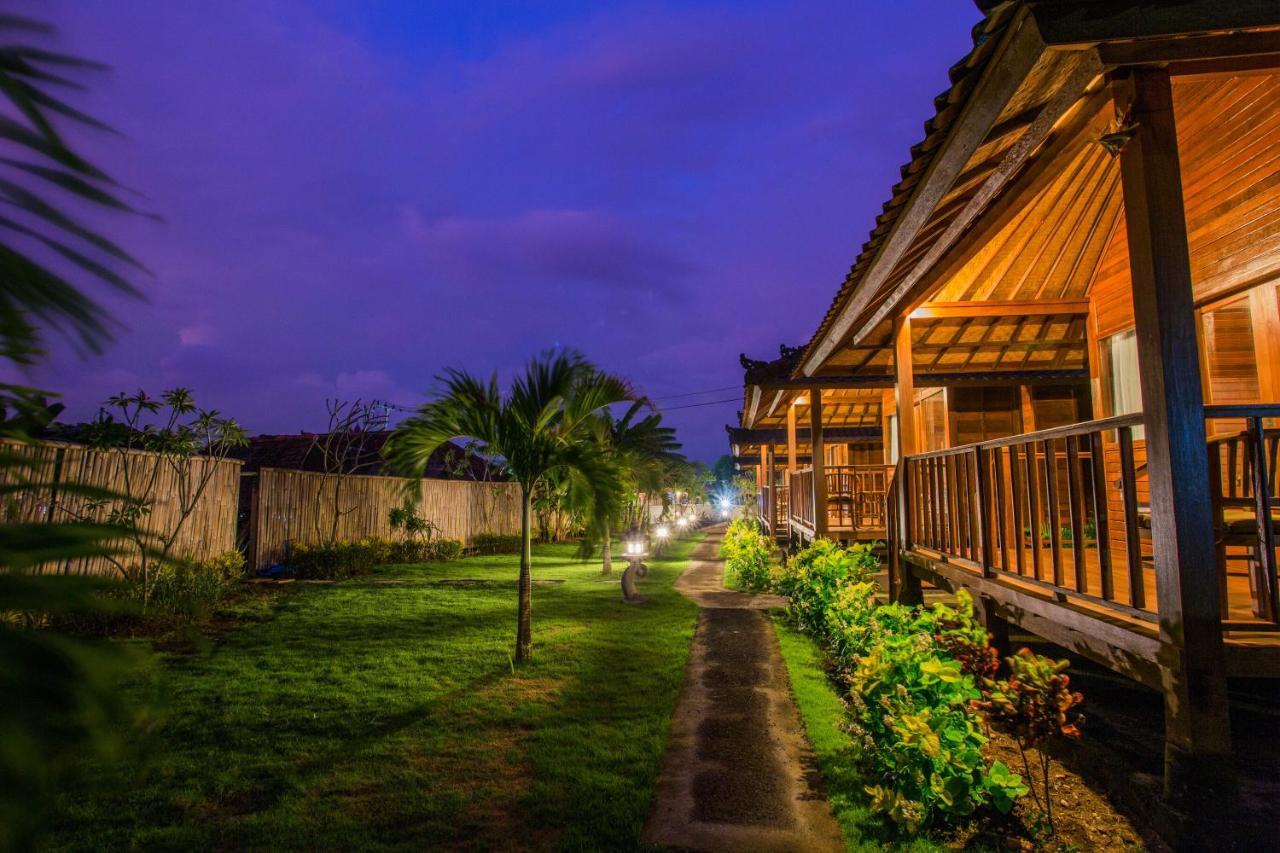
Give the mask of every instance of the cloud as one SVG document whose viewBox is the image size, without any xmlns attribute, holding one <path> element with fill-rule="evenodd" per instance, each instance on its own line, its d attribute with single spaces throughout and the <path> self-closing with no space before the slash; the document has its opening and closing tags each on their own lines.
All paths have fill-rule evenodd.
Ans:
<svg viewBox="0 0 1280 853">
<path fill-rule="evenodd" d="M 323 426 L 325 396 L 374 396 L 413 401 L 448 365 L 507 376 L 531 355 L 556 343 L 576 347 L 656 396 L 740 382 L 737 352 L 768 354 L 811 333 L 862 242 L 953 61 L 966 51 L 974 10 L 966 4 L 817 2 L 514 4 L 496 25 L 484 4 L 365 4 L 227 0 L 216 5 L 148 0 L 18 0 L 20 13 L 52 17 L 63 31 L 57 47 L 113 65 L 76 103 L 124 132 L 83 138 L 86 152 L 166 218 L 164 224 L 90 212 L 84 216 L 154 269 L 146 302 L 107 301 L 128 330 L 104 357 L 86 363 L 62 351 L 35 379 L 66 394 L 73 417 L 85 416 L 123 380 L 152 389 L 182 384 L 255 430 L 289 432 Z M 677 410 L 670 416 L 697 457 L 719 454 L 733 406 Z"/>
<path fill-rule="evenodd" d="M 667 290 L 696 270 L 693 265 L 660 248 L 642 241 L 639 229 L 603 212 L 576 210 L 534 210 L 516 216 L 487 218 L 447 217 L 428 223 L 411 207 L 402 215 L 406 236 L 424 247 L 431 261 L 449 271 L 452 276 L 474 281 L 512 280 L 563 281 L 622 286 L 631 288 Z"/>
</svg>

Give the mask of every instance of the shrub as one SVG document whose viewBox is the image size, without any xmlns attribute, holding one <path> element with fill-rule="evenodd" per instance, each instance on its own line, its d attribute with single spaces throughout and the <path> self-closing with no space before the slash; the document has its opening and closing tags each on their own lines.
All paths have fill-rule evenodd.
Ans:
<svg viewBox="0 0 1280 853">
<path fill-rule="evenodd" d="M 1021 777 L 999 761 L 988 766 L 980 750 L 987 741 L 980 718 L 972 704 L 982 697 L 973 678 L 933 640 L 943 629 L 941 623 L 948 614 L 893 605 L 872 609 L 868 629 L 863 632 L 865 651 L 856 655 L 857 665 L 848 677 L 854 731 L 865 742 L 864 759 L 877 784 L 866 787 L 875 807 L 910 832 L 930 823 L 954 823 L 989 803 L 1005 813 L 1027 789 Z"/>
<path fill-rule="evenodd" d="M 205 561 L 182 561 L 161 566 L 153 572 L 149 600 L 146 605 L 149 613 L 170 618 L 182 622 L 193 622 L 207 617 L 232 585 L 239 580 L 243 573 L 245 561 L 241 552 L 232 550 Z M 129 583 L 130 597 L 142 600 L 142 592 L 139 584 Z"/>
<path fill-rule="evenodd" d="M 736 519 L 728 526 L 721 545 L 720 554 L 725 561 L 727 573 L 747 589 L 759 591 L 771 588 L 773 580 L 771 543 L 766 535 L 762 532 L 758 523 L 752 520 Z"/>
<path fill-rule="evenodd" d="M 861 761 L 872 782 L 866 786 L 874 807 L 910 833 L 928 824 L 953 823 L 988 805 L 1007 812 L 1027 788 L 1021 777 L 999 761 L 988 765 L 981 752 L 988 739 L 975 703 L 982 699 L 978 681 L 994 674 L 995 657 L 986 631 L 974 618 L 972 600 L 962 590 L 954 607 L 938 605 L 928 609 L 878 604 L 874 576 L 879 564 L 870 546 L 844 547 L 819 539 L 791 559 L 778 585 L 790 598 L 790 610 L 800 627 L 826 647 L 836 676 L 848 689 L 850 730 L 861 744 Z"/>
<path fill-rule="evenodd" d="M 370 573 L 376 566 L 391 563 L 411 563 L 454 560 L 462 554 L 462 543 L 452 539 L 419 540 L 395 540 L 368 537 L 358 540 L 313 545 L 297 544 L 293 546 L 287 561 L 294 574 L 300 578 L 338 580 Z"/>
<path fill-rule="evenodd" d="M 1075 710 L 1083 701 L 1082 694 L 1069 690 L 1069 676 L 1065 674 L 1070 661 L 1050 659 L 1023 647 L 1017 654 L 1006 659 L 1011 673 L 1007 680 L 986 681 L 982 700 L 974 703 L 987 713 L 992 725 L 1008 733 L 1017 742 L 1028 780 L 1032 775 L 1027 749 L 1038 749 L 1044 800 L 1032 785 L 1031 791 L 1037 803 L 1045 813 L 1051 832 L 1053 828 L 1050 757 L 1042 747 L 1045 742 L 1054 738 L 1078 738 L 1085 718 Z"/>
<path fill-rule="evenodd" d="M 783 571 L 778 585 L 779 591 L 790 598 L 792 612 L 801 628 L 822 642 L 829 638 L 828 614 L 844 588 L 869 581 L 879 566 L 871 546 L 861 544 L 846 548 L 830 540 L 823 538 L 816 540 L 793 557 Z"/>
<path fill-rule="evenodd" d="M 480 555 L 517 554 L 521 552 L 523 545 L 521 535 L 510 535 L 491 533 L 480 533 L 474 537 L 471 548 L 474 553 Z"/>
</svg>

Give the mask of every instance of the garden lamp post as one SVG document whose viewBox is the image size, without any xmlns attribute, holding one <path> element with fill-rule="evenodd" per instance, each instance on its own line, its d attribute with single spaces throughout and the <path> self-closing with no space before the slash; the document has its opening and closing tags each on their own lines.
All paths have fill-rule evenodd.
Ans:
<svg viewBox="0 0 1280 853">
<path fill-rule="evenodd" d="M 654 529 L 654 534 L 656 541 L 655 550 L 655 555 L 660 555 L 664 551 L 671 534 L 670 528 L 667 524 L 663 523 L 658 525 Z"/>
<path fill-rule="evenodd" d="M 627 561 L 628 565 L 621 578 L 621 585 L 624 603 L 638 603 L 643 601 L 636 588 L 635 579 L 644 575 L 647 570 L 642 561 L 646 555 L 647 545 L 645 534 L 634 528 L 623 537 L 624 557 Z"/>
<path fill-rule="evenodd" d="M 689 526 L 689 519 L 682 514 L 677 518 L 676 523 L 680 535 L 682 536 L 686 533 Z"/>
</svg>

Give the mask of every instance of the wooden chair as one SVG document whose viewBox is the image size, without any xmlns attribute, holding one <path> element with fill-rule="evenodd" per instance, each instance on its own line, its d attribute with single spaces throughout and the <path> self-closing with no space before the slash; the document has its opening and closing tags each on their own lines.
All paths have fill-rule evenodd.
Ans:
<svg viewBox="0 0 1280 853">
<path fill-rule="evenodd" d="M 1256 432 L 1246 431 L 1210 438 L 1209 446 L 1210 481 L 1215 520 L 1215 544 L 1217 548 L 1224 619 L 1227 614 L 1227 568 L 1230 548 L 1243 548 L 1247 554 L 1249 583 L 1254 615 L 1268 623 L 1277 623 L 1277 570 L 1274 543 L 1280 535 L 1280 506 L 1276 506 L 1277 486 L 1277 461 L 1280 456 L 1280 429 L 1267 429 Z"/>
</svg>

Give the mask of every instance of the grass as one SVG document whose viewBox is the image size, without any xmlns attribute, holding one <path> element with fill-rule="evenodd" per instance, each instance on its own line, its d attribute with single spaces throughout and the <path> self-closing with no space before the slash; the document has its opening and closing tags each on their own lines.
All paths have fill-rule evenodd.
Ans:
<svg viewBox="0 0 1280 853">
<path fill-rule="evenodd" d="M 833 812 L 841 828 L 847 850 L 860 852 L 890 850 L 922 853 L 945 850 L 944 846 L 924 838 L 904 839 L 896 836 L 882 817 L 871 812 L 864 789 L 866 782 L 859 768 L 856 744 L 845 730 L 846 706 L 827 676 L 823 652 L 813 640 L 804 634 L 779 612 L 775 614 L 774 624 L 797 704 L 810 742 L 814 750 Z"/>
<path fill-rule="evenodd" d="M 617 578 L 601 579 L 599 561 L 577 562 L 571 545 L 540 546 L 535 550 L 534 579 L 565 581 L 533 589 L 534 661 L 514 672 L 510 662 L 515 623 L 515 556 L 476 557 L 445 564 L 388 566 L 373 575 L 328 586 L 296 584 L 245 598 L 232 624 L 197 651 L 165 652 L 147 682 L 128 687 L 139 697 L 153 691 L 167 700 L 158 724 L 127 761 L 87 769 L 85 782 L 67 794 L 52 848 L 236 849 L 278 847 L 324 849 L 626 849 L 634 847 L 649 807 L 696 620 L 696 608 L 671 588 L 696 540 L 677 542 L 640 583 L 647 604 L 622 605 Z M 485 585 L 441 585 L 448 579 L 479 579 Z"/>
</svg>

